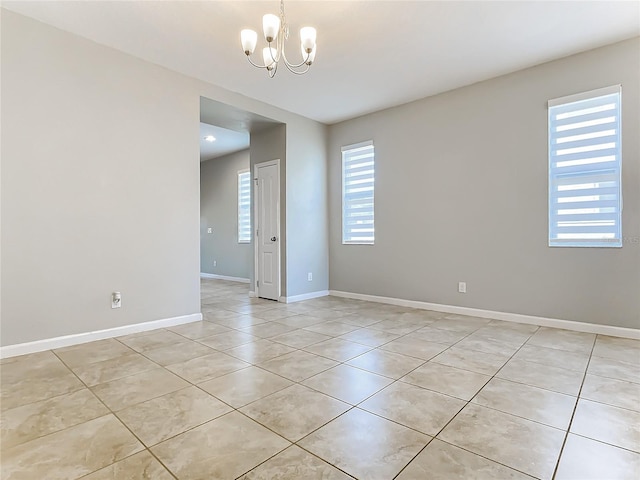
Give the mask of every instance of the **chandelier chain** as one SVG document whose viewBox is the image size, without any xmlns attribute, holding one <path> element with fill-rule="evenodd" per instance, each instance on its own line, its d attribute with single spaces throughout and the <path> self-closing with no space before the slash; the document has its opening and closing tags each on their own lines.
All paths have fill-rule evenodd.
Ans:
<svg viewBox="0 0 640 480">
<path fill-rule="evenodd" d="M 286 20 L 286 17 L 284 5 L 284 0 L 281 0 L 280 5 L 280 16 L 281 20 L 282 30 L 284 34 L 284 39 L 287 40 L 289 39 L 289 28 L 288 24 Z"/>
</svg>

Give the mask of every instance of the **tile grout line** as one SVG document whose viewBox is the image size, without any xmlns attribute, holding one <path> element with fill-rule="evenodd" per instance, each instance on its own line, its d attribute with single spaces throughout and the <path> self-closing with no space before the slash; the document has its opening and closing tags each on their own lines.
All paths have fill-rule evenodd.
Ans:
<svg viewBox="0 0 640 480">
<path fill-rule="evenodd" d="M 572 435 L 587 439 L 597 443 L 613 447 L 616 449 L 622 450 L 638 455 L 640 455 L 640 451 L 629 449 L 631 448 L 617 445 L 601 440 L 586 436 L 583 434 L 578 434 L 574 432 L 571 432 Z"/>
<path fill-rule="evenodd" d="M 569 423 L 566 430 L 553 473 L 551 479 L 555 480 L 562 458 L 566 444 L 580 400 L 582 391 L 595 346 L 599 335 L 595 334 L 594 338 L 589 356 L 585 369 L 580 387 L 577 394 L 576 402 L 573 409 L 570 419 Z"/>
</svg>

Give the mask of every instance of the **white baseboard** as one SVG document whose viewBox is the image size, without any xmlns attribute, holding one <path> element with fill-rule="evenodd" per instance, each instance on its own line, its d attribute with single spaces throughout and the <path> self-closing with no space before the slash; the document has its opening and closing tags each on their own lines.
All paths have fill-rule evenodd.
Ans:
<svg viewBox="0 0 640 480">
<path fill-rule="evenodd" d="M 327 296 L 330 294 L 328 290 L 322 290 L 324 291 L 319 291 L 287 297 L 279 297 L 279 302 L 284 303 L 292 303 L 311 299 L 321 297 Z"/>
<path fill-rule="evenodd" d="M 251 290 L 249 292 L 249 297 L 252 298 L 257 298 L 256 292 Z"/>
<path fill-rule="evenodd" d="M 0 359 L 65 347 L 89 342 L 157 329 L 185 324 L 202 320 L 202 313 L 197 313 L 188 315 L 169 318 L 95 331 L 57 337 L 18 344 L 0 347 Z"/>
<path fill-rule="evenodd" d="M 251 281 L 247 278 L 239 277 L 228 276 L 213 274 L 204 273 L 200 273 L 200 277 L 203 278 L 207 278 L 223 280 L 238 282 L 243 283 L 248 283 Z"/>
<path fill-rule="evenodd" d="M 362 300 L 428 310 L 500 320 L 576 331 L 634 339 L 640 339 L 640 329 L 622 327 L 589 323 L 519 314 L 478 309 L 467 307 L 463 307 L 386 297 L 331 290 L 328 293 L 333 296 Z"/>
</svg>

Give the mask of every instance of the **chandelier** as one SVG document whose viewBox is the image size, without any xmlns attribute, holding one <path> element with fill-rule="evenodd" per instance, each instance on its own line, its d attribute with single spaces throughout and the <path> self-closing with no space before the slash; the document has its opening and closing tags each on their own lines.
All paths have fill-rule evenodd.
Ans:
<svg viewBox="0 0 640 480">
<path fill-rule="evenodd" d="M 302 62 L 297 64 L 289 62 L 285 53 L 285 43 L 289 38 L 289 27 L 287 23 L 284 8 L 284 0 L 280 1 L 280 17 L 269 13 L 263 16 L 263 33 L 268 46 L 262 49 L 263 65 L 257 64 L 250 58 L 255 49 L 257 42 L 257 32 L 248 28 L 241 31 L 241 41 L 243 50 L 248 60 L 253 66 L 266 69 L 271 79 L 275 76 L 279 64 L 283 63 L 290 72 L 300 75 L 306 73 L 315 59 L 316 51 L 316 30 L 312 27 L 304 27 L 300 29 L 300 48 L 302 55 Z"/>
</svg>

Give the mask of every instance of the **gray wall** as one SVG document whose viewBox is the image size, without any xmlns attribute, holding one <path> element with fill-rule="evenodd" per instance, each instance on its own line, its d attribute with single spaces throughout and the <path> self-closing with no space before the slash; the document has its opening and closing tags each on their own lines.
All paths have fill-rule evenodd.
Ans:
<svg viewBox="0 0 640 480">
<path fill-rule="evenodd" d="M 640 39 L 633 39 L 345 122 L 330 127 L 329 156 L 330 228 L 330 288 L 336 290 L 627 327 L 640 328 L 640 120 Z M 626 239 L 623 249 L 551 248 L 547 247 L 547 100 L 618 83 L 623 85 L 623 233 Z M 376 155 L 375 246 L 341 245 L 341 146 L 373 139 Z M 468 294 L 457 294 L 457 281 L 467 281 Z"/>
<path fill-rule="evenodd" d="M 287 238 L 289 247 L 287 251 L 287 296 L 294 296 L 306 293 L 327 290 L 329 281 L 328 222 L 327 169 L 327 156 L 326 143 L 321 140 L 326 137 L 326 127 L 319 125 L 295 123 L 287 126 L 287 168 L 286 172 L 287 194 Z M 295 141 L 300 138 L 312 140 L 308 143 Z M 308 273 L 312 273 L 312 281 L 308 282 Z"/>
<path fill-rule="evenodd" d="M 3 10 L 2 17 L 2 268 L 2 345 L 12 344 L 184 315 L 199 313 L 198 251 L 199 156 L 197 139 L 198 99 L 179 87 L 163 70 Z M 110 309 L 111 291 L 122 292 L 122 309 Z"/>
<path fill-rule="evenodd" d="M 1 17 L 2 52 L 1 239 L 2 346 L 185 315 L 199 312 L 199 108 L 201 96 L 284 123 L 301 125 L 296 138 L 287 141 L 286 149 L 325 149 L 326 138 L 315 133 L 326 128 L 313 121 L 152 64 L 3 9 Z M 110 293 L 116 289 L 123 293 L 123 308 L 111 310 Z M 287 222 L 288 231 L 297 225 Z"/>
<path fill-rule="evenodd" d="M 253 249 L 250 243 L 238 243 L 237 231 L 238 223 L 238 193 L 237 176 L 239 171 L 249 170 L 249 150 L 244 150 L 200 163 L 200 272 L 205 273 L 236 277 L 249 279 L 253 261 Z M 212 228 L 212 234 L 207 233 L 207 228 Z M 213 265 L 214 259 L 218 265 Z"/>
</svg>

